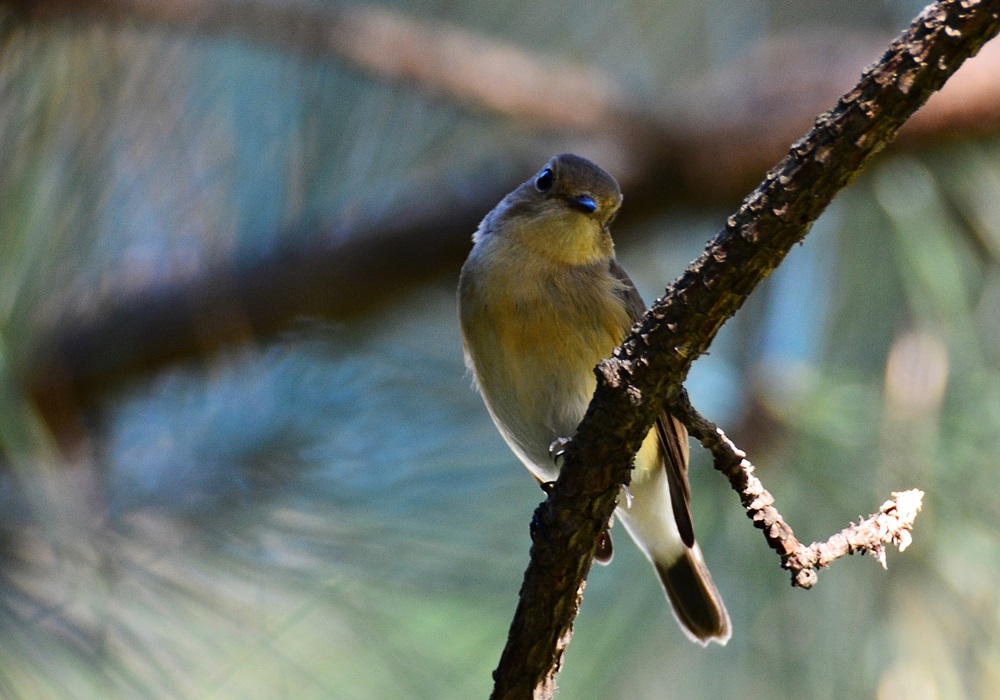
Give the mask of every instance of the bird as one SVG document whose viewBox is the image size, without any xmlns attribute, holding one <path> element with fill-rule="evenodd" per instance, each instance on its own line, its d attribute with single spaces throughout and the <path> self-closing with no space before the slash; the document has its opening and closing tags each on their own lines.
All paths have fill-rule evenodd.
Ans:
<svg viewBox="0 0 1000 700">
<path fill-rule="evenodd" d="M 542 169 L 503 198 L 484 218 L 472 237 L 473 246 L 461 270 L 458 289 L 458 314 L 466 366 L 500 434 L 515 455 L 543 486 L 557 480 L 560 460 L 553 458 L 553 447 L 574 434 L 596 388 L 595 366 L 619 345 L 646 307 L 632 280 L 616 258 L 609 227 L 621 207 L 622 193 L 615 178 L 595 163 L 579 155 L 564 153 L 551 158 Z M 614 514 L 654 568 L 681 629 L 693 642 L 726 644 L 731 635 L 730 618 L 695 539 L 690 506 L 688 431 L 681 422 L 664 411 L 646 436 L 635 458 L 630 485 L 622 492 Z M 595 560 L 608 563 L 613 553 L 609 530 L 600 539 Z"/>
</svg>

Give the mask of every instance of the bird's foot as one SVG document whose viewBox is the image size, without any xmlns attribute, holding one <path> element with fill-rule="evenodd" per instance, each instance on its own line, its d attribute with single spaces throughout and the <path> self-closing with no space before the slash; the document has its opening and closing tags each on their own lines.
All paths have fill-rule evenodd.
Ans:
<svg viewBox="0 0 1000 700">
<path fill-rule="evenodd" d="M 572 439 L 560 437 L 553 441 L 549 447 L 549 455 L 558 470 L 563 466 L 566 449 Z"/>
</svg>

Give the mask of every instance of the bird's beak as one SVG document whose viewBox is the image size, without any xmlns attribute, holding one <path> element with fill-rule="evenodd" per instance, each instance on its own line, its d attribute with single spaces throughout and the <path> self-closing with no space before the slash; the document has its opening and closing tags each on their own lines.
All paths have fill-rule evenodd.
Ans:
<svg viewBox="0 0 1000 700">
<path fill-rule="evenodd" d="M 585 194 L 581 194 L 569 198 L 568 201 L 571 207 L 585 214 L 592 214 L 597 211 L 598 205 L 594 198 Z"/>
</svg>

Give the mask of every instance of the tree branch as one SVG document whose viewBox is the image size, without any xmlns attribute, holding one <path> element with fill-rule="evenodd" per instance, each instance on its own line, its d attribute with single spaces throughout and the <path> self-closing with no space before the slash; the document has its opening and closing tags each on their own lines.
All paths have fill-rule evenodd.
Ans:
<svg viewBox="0 0 1000 700">
<path fill-rule="evenodd" d="M 621 485 L 629 481 L 631 460 L 661 408 L 679 404 L 682 383 L 693 361 L 708 348 L 722 324 L 737 311 L 754 288 L 769 275 L 840 190 L 852 181 L 873 155 L 894 138 L 899 128 L 950 75 L 1000 29 L 1000 0 L 947 0 L 930 5 L 862 78 L 770 172 L 701 255 L 646 314 L 612 358 L 598 365 L 596 393 L 575 437 L 566 447 L 564 466 L 549 498 L 535 510 L 532 553 L 506 646 L 494 675 L 494 698 L 549 697 L 571 632 L 581 590 L 596 548 L 597 538 L 614 510 Z"/>
<path fill-rule="evenodd" d="M 911 541 L 910 531 L 922 504 L 923 492 L 917 489 L 892 494 L 892 498 L 881 506 L 879 512 L 846 528 L 823 542 L 805 546 L 795 536 L 774 505 L 774 499 L 755 475 L 753 466 L 744 453 L 733 444 L 720 428 L 700 415 L 689 403 L 686 392 L 682 391 L 676 403 L 668 409 L 683 422 L 691 433 L 713 456 L 715 468 L 726 476 L 737 493 L 755 527 L 762 531 L 769 546 L 780 555 L 783 568 L 790 571 L 793 585 L 805 589 L 811 588 L 818 580 L 817 569 L 826 567 L 839 557 L 858 552 L 871 554 L 886 568 L 884 545 L 888 543 L 896 545 L 902 553 Z"/>
</svg>

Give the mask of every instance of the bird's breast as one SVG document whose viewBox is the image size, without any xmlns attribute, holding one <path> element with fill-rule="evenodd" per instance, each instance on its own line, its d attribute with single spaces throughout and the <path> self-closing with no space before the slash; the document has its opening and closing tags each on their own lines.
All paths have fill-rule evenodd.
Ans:
<svg viewBox="0 0 1000 700">
<path fill-rule="evenodd" d="M 547 450 L 555 438 L 572 436 L 585 412 L 596 386 L 593 368 L 621 342 L 631 322 L 614 286 L 617 282 L 609 276 L 569 269 L 521 274 L 519 280 L 505 279 L 477 286 L 475 299 L 464 299 L 461 317 L 469 362 L 491 414 L 512 449 L 538 478 L 549 481 L 558 476 Z"/>
</svg>

